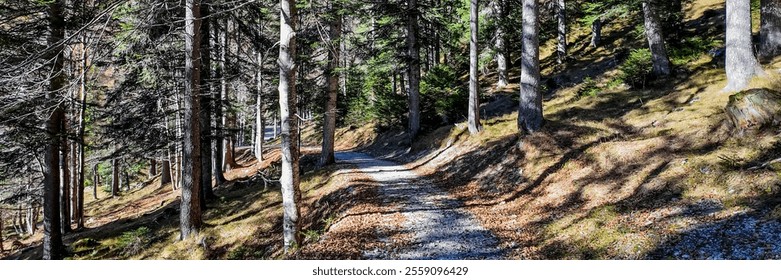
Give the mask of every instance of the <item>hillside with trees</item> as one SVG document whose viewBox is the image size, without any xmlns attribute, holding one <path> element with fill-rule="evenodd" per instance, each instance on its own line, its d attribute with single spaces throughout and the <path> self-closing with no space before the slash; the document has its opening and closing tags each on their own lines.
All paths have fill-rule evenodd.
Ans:
<svg viewBox="0 0 781 280">
<path fill-rule="evenodd" d="M 781 259 L 781 0 L 388 0 L 374 1 L 218 0 L 0 1 L 0 259 L 746 259 Z"/>
</svg>

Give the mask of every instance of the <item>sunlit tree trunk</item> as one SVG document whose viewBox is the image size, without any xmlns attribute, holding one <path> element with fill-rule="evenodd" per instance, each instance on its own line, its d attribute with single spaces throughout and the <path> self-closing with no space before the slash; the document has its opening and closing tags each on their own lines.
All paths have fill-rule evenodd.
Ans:
<svg viewBox="0 0 781 280">
<path fill-rule="evenodd" d="M 557 63 L 561 64 L 565 62 L 568 54 L 567 47 L 567 27 L 566 23 L 567 19 L 566 14 L 566 4 L 565 0 L 556 0 L 557 16 L 557 36 L 558 34 L 557 43 Z"/>
<path fill-rule="evenodd" d="M 479 111 L 480 103 L 478 68 L 478 41 L 479 0 L 470 0 L 470 56 L 469 79 L 469 90 L 468 113 L 468 128 L 471 134 L 476 134 L 482 130 Z"/>
<path fill-rule="evenodd" d="M 539 131 L 543 125 L 542 96 L 539 90 L 540 76 L 539 41 L 539 0 L 522 0 L 522 42 L 521 59 L 520 104 L 518 118 L 518 128 L 523 133 L 533 133 Z"/>
<path fill-rule="evenodd" d="M 655 2 L 649 0 L 643 2 L 642 6 L 644 18 L 645 31 L 650 51 L 651 51 L 653 67 L 653 73 L 658 76 L 668 76 L 671 72 L 670 62 L 668 57 L 662 32 L 662 27 L 655 12 Z"/>
<path fill-rule="evenodd" d="M 296 31 L 297 20 L 295 0 L 280 0 L 280 19 L 279 66 L 279 88 L 278 86 L 281 124 L 281 135 L 282 173 L 280 179 L 282 193 L 283 213 L 283 246 L 285 253 L 291 253 L 291 249 L 301 245 L 300 223 L 299 219 L 301 194 L 299 187 L 299 147 L 297 142 L 298 130 L 296 85 L 296 66 L 295 62 L 296 50 Z"/>
<path fill-rule="evenodd" d="M 751 0 L 726 0 L 726 62 L 725 62 L 727 79 L 728 83 L 724 90 L 725 92 L 739 91 L 747 87 L 752 77 L 765 74 L 753 52 L 751 18 Z"/>
<path fill-rule="evenodd" d="M 329 59 L 326 73 L 327 77 L 327 100 L 325 104 L 325 110 L 323 128 L 323 138 L 320 162 L 324 166 L 335 162 L 334 148 L 337 110 L 337 99 L 339 91 L 339 75 L 337 71 L 340 61 L 342 24 L 341 17 L 336 14 L 336 10 L 340 7 L 332 1 L 333 18 L 330 23 L 330 43 L 326 44 L 328 48 Z"/>
</svg>

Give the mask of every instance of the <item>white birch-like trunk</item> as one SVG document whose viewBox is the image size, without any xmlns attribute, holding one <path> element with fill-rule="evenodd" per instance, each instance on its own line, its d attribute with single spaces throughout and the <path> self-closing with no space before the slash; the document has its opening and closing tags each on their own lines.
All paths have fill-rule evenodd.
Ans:
<svg viewBox="0 0 781 280">
<path fill-rule="evenodd" d="M 480 103 L 478 71 L 478 41 L 479 9 L 479 0 L 470 0 L 470 56 L 469 79 L 468 121 L 468 129 L 471 134 L 477 134 L 482 130 L 479 111 Z"/>
<path fill-rule="evenodd" d="M 726 60 L 725 65 L 728 84 L 724 89 L 725 92 L 731 92 L 743 90 L 747 87 L 751 79 L 758 75 L 764 75 L 764 72 L 753 52 L 751 18 L 751 0 L 726 0 Z"/>
<path fill-rule="evenodd" d="M 296 50 L 296 26 L 297 20 L 295 0 L 280 0 L 280 35 L 278 64 L 280 77 L 278 86 L 281 124 L 281 135 L 282 173 L 280 178 L 283 209 L 283 248 L 286 253 L 291 253 L 293 249 L 301 245 L 300 224 L 299 220 L 301 195 L 299 187 L 299 148 L 297 140 L 298 136 L 298 127 L 296 85 L 296 66 L 295 62 Z"/>
</svg>

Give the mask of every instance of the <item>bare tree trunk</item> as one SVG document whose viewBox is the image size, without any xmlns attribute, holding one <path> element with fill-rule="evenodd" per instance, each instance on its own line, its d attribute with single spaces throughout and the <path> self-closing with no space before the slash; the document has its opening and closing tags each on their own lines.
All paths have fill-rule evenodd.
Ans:
<svg viewBox="0 0 781 280">
<path fill-rule="evenodd" d="M 557 63 L 560 64 L 564 63 L 566 61 L 567 53 L 567 41 L 566 8 L 566 4 L 565 0 L 556 0 L 557 6 L 557 32 L 558 36 L 557 47 Z"/>
<path fill-rule="evenodd" d="M 98 199 L 97 192 L 97 190 L 100 184 L 100 176 L 98 172 L 98 163 L 95 163 L 93 166 L 93 173 L 94 177 L 93 184 L 93 197 L 96 201 Z"/>
<path fill-rule="evenodd" d="M 182 174 L 182 190 L 180 212 L 180 226 L 181 240 L 197 236 L 201 225 L 201 153 L 201 145 L 199 103 L 199 89 L 201 66 L 200 54 L 201 34 L 200 0 L 186 0 L 185 33 L 185 69 L 183 125 L 184 136 Z"/>
<path fill-rule="evenodd" d="M 152 178 L 156 176 L 157 174 L 157 162 L 155 159 L 151 159 L 149 165 L 150 163 L 149 170 L 149 177 Z"/>
<path fill-rule="evenodd" d="M 213 40 L 214 42 L 213 46 L 219 47 L 219 58 L 215 72 L 215 76 L 220 82 L 220 90 L 213 95 L 213 103 L 214 124 L 215 128 L 214 130 L 215 136 L 213 145 L 212 172 L 215 178 L 216 185 L 222 185 L 226 180 L 223 173 L 223 164 L 224 148 L 223 144 L 224 138 L 223 113 L 224 104 L 222 102 L 222 97 L 227 90 L 227 83 L 225 69 L 226 49 L 225 32 L 214 28 Z"/>
<path fill-rule="evenodd" d="M 114 197 L 119 195 L 120 189 L 119 167 L 118 159 L 114 158 L 116 159 L 112 159 L 112 170 L 111 191 L 111 196 Z"/>
<path fill-rule="evenodd" d="M 61 177 L 60 186 L 61 195 L 60 193 L 60 210 L 61 212 L 60 217 L 61 231 L 64 236 L 71 231 L 70 222 L 70 191 L 71 187 L 70 160 L 70 151 L 67 137 L 61 137 L 60 173 Z M 61 131 L 66 134 L 69 129 L 68 122 L 65 110 L 60 110 L 61 118 Z"/>
<path fill-rule="evenodd" d="M 468 114 L 468 128 L 471 134 L 478 134 L 482 129 L 479 110 L 480 104 L 479 82 L 478 75 L 478 53 L 479 53 L 477 39 L 478 41 L 479 23 L 479 0 L 470 0 L 470 46 L 469 89 Z"/>
<path fill-rule="evenodd" d="M 207 201 L 215 197 L 212 185 L 212 140 L 213 136 L 211 132 L 211 105 L 212 87 L 210 86 L 211 74 L 211 46 L 210 33 L 211 25 L 210 12 L 209 8 L 211 4 L 209 0 L 203 0 L 200 8 L 202 17 L 200 30 L 195 31 L 200 32 L 201 40 L 200 39 L 201 48 L 200 55 L 202 71 L 199 70 L 200 77 L 199 83 L 202 91 L 199 98 L 201 108 L 199 113 L 201 137 L 200 149 L 201 159 L 201 188 L 202 192 L 200 201 L 201 209 L 205 211 Z"/>
<path fill-rule="evenodd" d="M 48 55 L 53 62 L 52 76 L 49 81 L 49 90 L 46 95 L 49 107 L 55 108 L 54 112 L 50 114 L 45 124 L 45 130 L 47 138 L 43 168 L 44 206 L 44 220 L 43 259 L 50 260 L 62 258 L 62 242 L 60 218 L 59 195 L 60 180 L 59 167 L 59 148 L 60 144 L 62 107 L 58 105 L 60 92 L 65 87 L 65 83 L 62 71 L 64 58 L 62 53 L 63 45 L 59 43 L 63 40 L 65 23 L 62 13 L 62 0 L 54 0 L 48 7 L 48 18 L 51 32 L 47 40 L 47 44 L 53 47 Z"/>
<path fill-rule="evenodd" d="M 497 87 L 502 88 L 508 85 L 509 81 L 507 71 L 508 67 L 507 62 L 507 48 L 505 43 L 506 37 L 502 20 L 506 19 L 506 12 L 504 0 L 493 0 L 493 6 L 494 12 L 497 22 L 494 45 L 495 57 L 497 64 L 497 70 L 498 74 Z"/>
<path fill-rule="evenodd" d="M 745 88 L 748 84 L 752 77 L 765 74 L 757 59 L 754 55 L 752 43 L 751 12 L 750 0 L 730 0 L 726 2 L 726 9 L 727 13 L 726 20 L 726 71 L 728 83 L 724 90 L 726 92 L 739 91 Z"/>
<path fill-rule="evenodd" d="M 79 175 L 78 164 L 79 160 L 78 145 L 76 142 L 72 142 L 70 152 L 71 156 L 70 173 L 70 188 L 69 217 L 68 216 L 69 227 L 71 227 L 71 224 L 76 222 L 77 218 L 78 206 L 78 189 L 79 191 L 78 183 Z"/>
<path fill-rule="evenodd" d="M 161 177 L 160 182 L 161 186 L 172 182 L 171 173 L 171 161 L 167 160 L 163 160 L 162 162 L 161 160 Z"/>
<path fill-rule="evenodd" d="M 420 131 L 420 111 L 419 107 L 420 99 L 419 93 L 420 85 L 420 56 L 419 52 L 420 46 L 417 38 L 419 30 L 418 25 L 418 7 L 417 0 L 407 0 L 407 50 L 409 87 L 408 98 L 409 113 L 408 118 L 408 126 L 410 141 L 410 145 Z"/>
<path fill-rule="evenodd" d="M 222 167 L 224 171 L 231 170 L 235 165 L 236 167 L 233 151 L 233 130 L 235 127 L 235 118 L 229 110 L 222 110 L 222 140 L 223 150 L 222 160 L 223 158 Z M 223 107 L 230 105 L 230 99 L 228 85 L 228 81 L 226 77 L 229 73 L 225 73 L 228 65 L 230 65 L 227 60 L 231 42 L 229 39 L 230 34 L 232 33 L 230 20 L 226 20 L 225 27 L 228 30 L 222 34 L 220 39 L 222 43 L 221 55 L 223 68 L 223 74 L 221 77 L 221 101 Z"/>
<path fill-rule="evenodd" d="M 592 27 L 591 28 L 592 32 L 591 43 L 590 41 L 590 46 L 595 48 L 598 47 L 601 41 L 602 24 L 602 20 L 601 17 L 597 17 L 592 23 Z"/>
<path fill-rule="evenodd" d="M 264 56 L 261 50 L 256 50 L 257 69 L 256 74 L 256 92 L 257 90 L 255 108 L 255 126 L 256 130 L 255 136 L 254 153 L 259 163 L 264 160 L 263 154 L 265 137 L 265 123 L 264 114 L 265 110 L 263 106 L 263 96 L 264 92 L 263 77 Z M 262 20 L 260 24 L 260 30 L 264 29 Z M 254 39 L 259 40 L 259 37 Z"/>
<path fill-rule="evenodd" d="M 539 42 L 539 0 L 522 0 L 522 50 L 520 98 L 520 103 L 518 119 L 518 128 L 523 133 L 533 133 L 539 131 L 543 125 L 542 96 L 539 91 L 540 75 Z"/>
<path fill-rule="evenodd" d="M 652 57 L 653 69 L 653 73 L 658 76 L 668 76 L 671 72 L 670 62 L 668 57 L 662 32 L 662 27 L 656 14 L 654 8 L 654 4 L 653 0 L 647 0 L 642 3 L 642 6 L 644 18 L 645 31 Z"/>
<path fill-rule="evenodd" d="M 297 130 L 298 126 L 297 112 L 296 77 L 295 57 L 296 53 L 296 30 L 297 26 L 296 4 L 295 0 L 280 0 L 280 36 L 278 65 L 280 77 L 279 82 L 279 99 L 282 136 L 281 146 L 282 160 L 282 174 L 280 180 L 282 192 L 283 208 L 283 247 L 286 254 L 292 253 L 292 249 L 301 245 L 301 238 L 300 231 L 301 227 L 299 219 L 301 194 L 299 187 L 299 147 L 296 140 L 298 136 Z"/>
<path fill-rule="evenodd" d="M 341 45 L 342 21 L 341 17 L 335 15 L 333 20 L 330 23 L 330 41 L 328 45 L 329 55 L 328 67 L 326 71 L 328 88 L 327 99 L 325 106 L 324 122 L 323 127 L 323 138 L 320 161 L 321 165 L 328 165 L 335 162 L 335 156 L 334 152 L 337 108 L 337 101 L 339 90 L 339 75 L 337 71 L 340 61 Z M 336 11 L 339 7 L 336 1 L 331 0 L 332 10 Z"/>
<path fill-rule="evenodd" d="M 78 137 L 79 141 L 78 146 L 78 168 L 77 191 L 76 223 L 78 229 L 84 228 L 84 210 L 85 168 L 85 147 L 86 143 L 85 134 L 86 121 L 85 123 L 86 113 L 86 74 L 88 62 L 86 43 L 84 43 L 82 48 L 80 73 L 79 90 L 80 107 L 79 110 Z"/>
<path fill-rule="evenodd" d="M 3 219 L 3 210 L 4 209 L 0 208 L 0 253 L 5 251 L 4 244 L 4 239 L 3 234 L 4 230 Z"/>
<path fill-rule="evenodd" d="M 26 222 L 26 232 L 30 235 L 36 234 L 35 233 L 35 229 L 36 229 L 35 225 L 36 221 L 35 222 L 34 208 L 32 203 L 28 209 L 26 209 L 26 216 L 25 214 Z"/>
<path fill-rule="evenodd" d="M 761 0 L 761 19 L 758 50 L 760 60 L 765 61 L 769 61 L 780 54 L 781 54 L 781 0 Z"/>
</svg>

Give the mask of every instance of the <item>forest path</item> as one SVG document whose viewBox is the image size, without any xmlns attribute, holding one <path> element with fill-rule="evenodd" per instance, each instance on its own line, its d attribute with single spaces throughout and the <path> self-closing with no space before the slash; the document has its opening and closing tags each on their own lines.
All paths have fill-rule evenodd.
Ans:
<svg viewBox="0 0 781 280">
<path fill-rule="evenodd" d="M 478 220 L 465 210 L 461 208 L 463 204 L 432 184 L 420 181 L 420 177 L 403 165 L 389 161 L 377 159 L 369 155 L 356 152 L 340 152 L 335 155 L 338 161 L 357 165 L 357 170 L 367 175 L 379 184 L 382 203 L 392 206 L 396 213 L 382 213 L 382 220 L 387 229 L 376 229 L 381 241 L 385 243 L 387 249 L 364 252 L 364 257 L 370 259 L 501 259 L 504 254 L 500 248 L 498 239 L 488 230 L 481 226 Z M 393 223 L 393 215 L 403 214 L 403 223 Z M 389 238 L 388 233 L 395 233 L 394 236 L 402 236 L 405 238 Z"/>
</svg>

